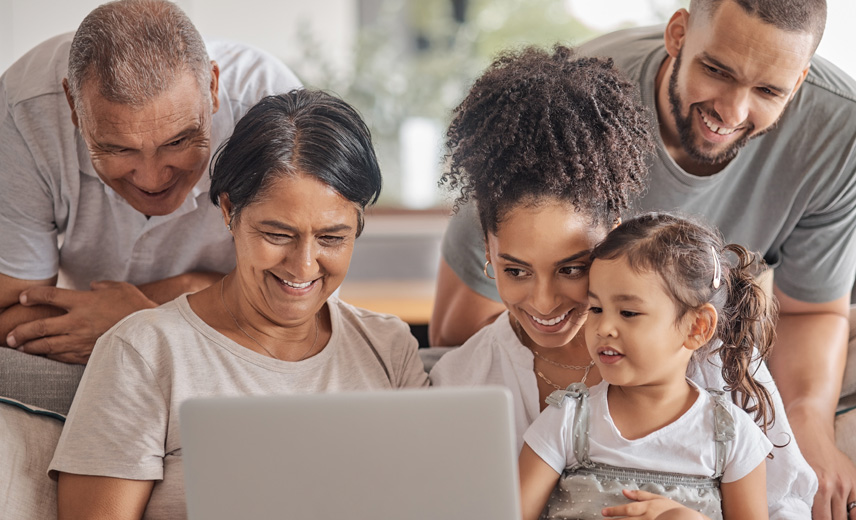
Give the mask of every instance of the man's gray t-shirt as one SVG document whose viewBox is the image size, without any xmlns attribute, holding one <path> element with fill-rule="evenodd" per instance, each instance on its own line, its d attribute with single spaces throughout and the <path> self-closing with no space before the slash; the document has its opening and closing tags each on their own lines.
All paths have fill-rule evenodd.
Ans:
<svg viewBox="0 0 856 520">
<path fill-rule="evenodd" d="M 0 274 L 23 280 L 45 280 L 59 274 L 59 287 L 86 290 L 94 280 L 117 280 L 138 285 L 193 271 L 227 272 L 235 266 L 235 253 L 231 235 L 226 231 L 219 209 L 208 200 L 209 178 L 205 173 L 174 213 L 146 218 L 101 180 L 93 168 L 88 150 L 73 122 L 61 81 L 67 74 L 68 55 L 73 32 L 53 37 L 30 50 L 0 77 L 0 219 Z M 259 49 L 228 41 L 206 41 L 209 57 L 219 64 L 219 110 L 213 115 L 211 127 L 211 152 L 231 134 L 237 121 L 262 97 L 301 87 L 298 79 L 282 62 Z"/>
<path fill-rule="evenodd" d="M 767 263 L 775 268 L 775 284 L 788 296 L 805 302 L 827 302 L 848 294 L 856 276 L 856 106 L 856 82 L 827 61 L 815 56 L 807 78 L 775 128 L 763 136 L 751 140 L 721 172 L 707 177 L 694 176 L 682 170 L 667 153 L 657 131 L 657 154 L 651 160 L 647 192 L 634 204 L 633 211 L 676 211 L 699 215 L 719 228 L 727 240 L 762 253 Z M 657 129 L 655 97 L 655 76 L 666 57 L 661 26 L 614 32 L 583 45 L 579 51 L 588 55 L 613 57 L 616 67 L 639 86 L 643 104 L 647 107 L 653 127 Z M 483 275 L 484 251 L 483 235 L 473 204 L 469 204 L 451 219 L 442 246 L 444 260 L 472 290 L 500 302 L 494 283 Z"/>
</svg>

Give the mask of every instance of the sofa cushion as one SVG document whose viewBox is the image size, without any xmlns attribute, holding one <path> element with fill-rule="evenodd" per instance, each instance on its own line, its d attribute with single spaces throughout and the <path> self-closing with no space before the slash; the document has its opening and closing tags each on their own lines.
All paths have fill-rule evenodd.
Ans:
<svg viewBox="0 0 856 520">
<path fill-rule="evenodd" d="M 0 481 L 0 508 L 4 518 L 27 520 L 55 518 L 57 514 L 56 483 L 48 477 L 47 470 L 51 460 L 65 420 L 62 415 L 41 408 L 29 406 L 15 400 L 0 397 Z"/>
<path fill-rule="evenodd" d="M 85 367 L 84 365 L 71 365 L 51 360 L 44 357 L 26 354 L 12 349 L 0 347 L 0 395 L 62 414 L 67 414 Z"/>
<path fill-rule="evenodd" d="M 458 347 L 431 347 L 429 348 L 420 348 L 418 352 L 425 368 L 426 372 L 430 372 L 436 362 L 446 353 Z"/>
<path fill-rule="evenodd" d="M 837 447 L 849 457 L 856 464 L 856 408 L 847 411 L 841 412 L 835 417 L 835 434 Z"/>
</svg>

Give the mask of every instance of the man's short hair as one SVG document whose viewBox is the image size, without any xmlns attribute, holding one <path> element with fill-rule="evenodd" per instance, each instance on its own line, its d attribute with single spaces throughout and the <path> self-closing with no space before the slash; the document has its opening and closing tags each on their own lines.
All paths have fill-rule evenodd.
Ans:
<svg viewBox="0 0 856 520">
<path fill-rule="evenodd" d="M 98 93 L 108 101 L 133 106 L 140 106 L 172 87 L 178 78 L 186 72 L 191 72 L 196 78 L 202 93 L 208 94 L 211 77 L 211 65 L 202 37 L 184 12 L 173 3 L 163 0 L 119 0 L 101 5 L 88 14 L 79 27 L 72 41 L 69 58 L 68 77 L 69 89 L 79 112 L 83 108 L 80 103 L 83 86 L 91 80 Z"/>
<path fill-rule="evenodd" d="M 701 13 L 705 16 L 712 16 L 724 1 L 732 1 L 741 7 L 746 13 L 787 32 L 801 32 L 811 34 L 813 38 L 812 53 L 816 49 L 822 37 L 826 25 L 827 9 L 826 0 L 691 0 L 689 11 L 693 13 Z"/>
</svg>

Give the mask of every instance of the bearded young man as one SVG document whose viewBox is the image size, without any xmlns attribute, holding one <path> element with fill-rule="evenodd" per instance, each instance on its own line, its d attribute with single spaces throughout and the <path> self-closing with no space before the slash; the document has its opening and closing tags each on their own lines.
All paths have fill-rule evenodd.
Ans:
<svg viewBox="0 0 856 520">
<path fill-rule="evenodd" d="M 187 16 L 175 4 L 161 0 L 123 0 L 99 6 L 86 17 L 74 34 L 59 35 L 33 48 L 0 76 L 0 225 L 0 344 L 70 363 L 86 363 L 97 337 L 130 313 L 206 287 L 234 267 L 234 245 L 217 211 L 208 201 L 208 167 L 212 153 L 231 133 L 237 120 L 262 97 L 300 87 L 298 79 L 278 59 L 251 47 L 227 41 L 204 41 Z"/>
<path fill-rule="evenodd" d="M 679 9 L 664 27 L 619 31 L 585 44 L 580 51 L 592 55 L 614 57 L 616 66 L 638 85 L 659 137 L 649 176 L 649 189 L 635 206 L 642 210 L 677 210 L 700 215 L 719 227 L 728 242 L 737 242 L 762 253 L 774 272 L 772 289 L 780 305 L 776 344 L 768 365 L 779 387 L 799 447 L 817 476 L 819 487 L 812 501 L 813 484 L 790 479 L 790 490 L 780 496 L 770 487 L 785 485 L 768 471 L 770 498 L 784 497 L 770 508 L 772 518 L 805 518 L 794 497 L 809 495 L 813 518 L 856 518 L 856 467 L 835 445 L 833 420 L 842 385 L 848 346 L 850 292 L 856 267 L 856 82 L 814 53 L 826 23 L 825 0 L 692 0 L 689 10 Z M 503 310 L 492 281 L 481 274 L 484 257 L 483 235 L 469 206 L 454 216 L 445 235 L 431 331 L 432 345 L 458 345 Z"/>
</svg>

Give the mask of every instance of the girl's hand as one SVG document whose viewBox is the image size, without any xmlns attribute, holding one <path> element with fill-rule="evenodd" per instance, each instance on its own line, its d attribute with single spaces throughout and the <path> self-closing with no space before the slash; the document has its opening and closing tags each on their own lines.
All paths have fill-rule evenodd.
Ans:
<svg viewBox="0 0 856 520">
<path fill-rule="evenodd" d="M 676 502 L 656 494 L 640 490 L 626 490 L 622 491 L 625 496 L 635 502 L 626 505 L 604 508 L 601 514 L 605 517 L 624 517 L 645 520 L 700 520 L 707 519 L 707 517 Z"/>
</svg>

